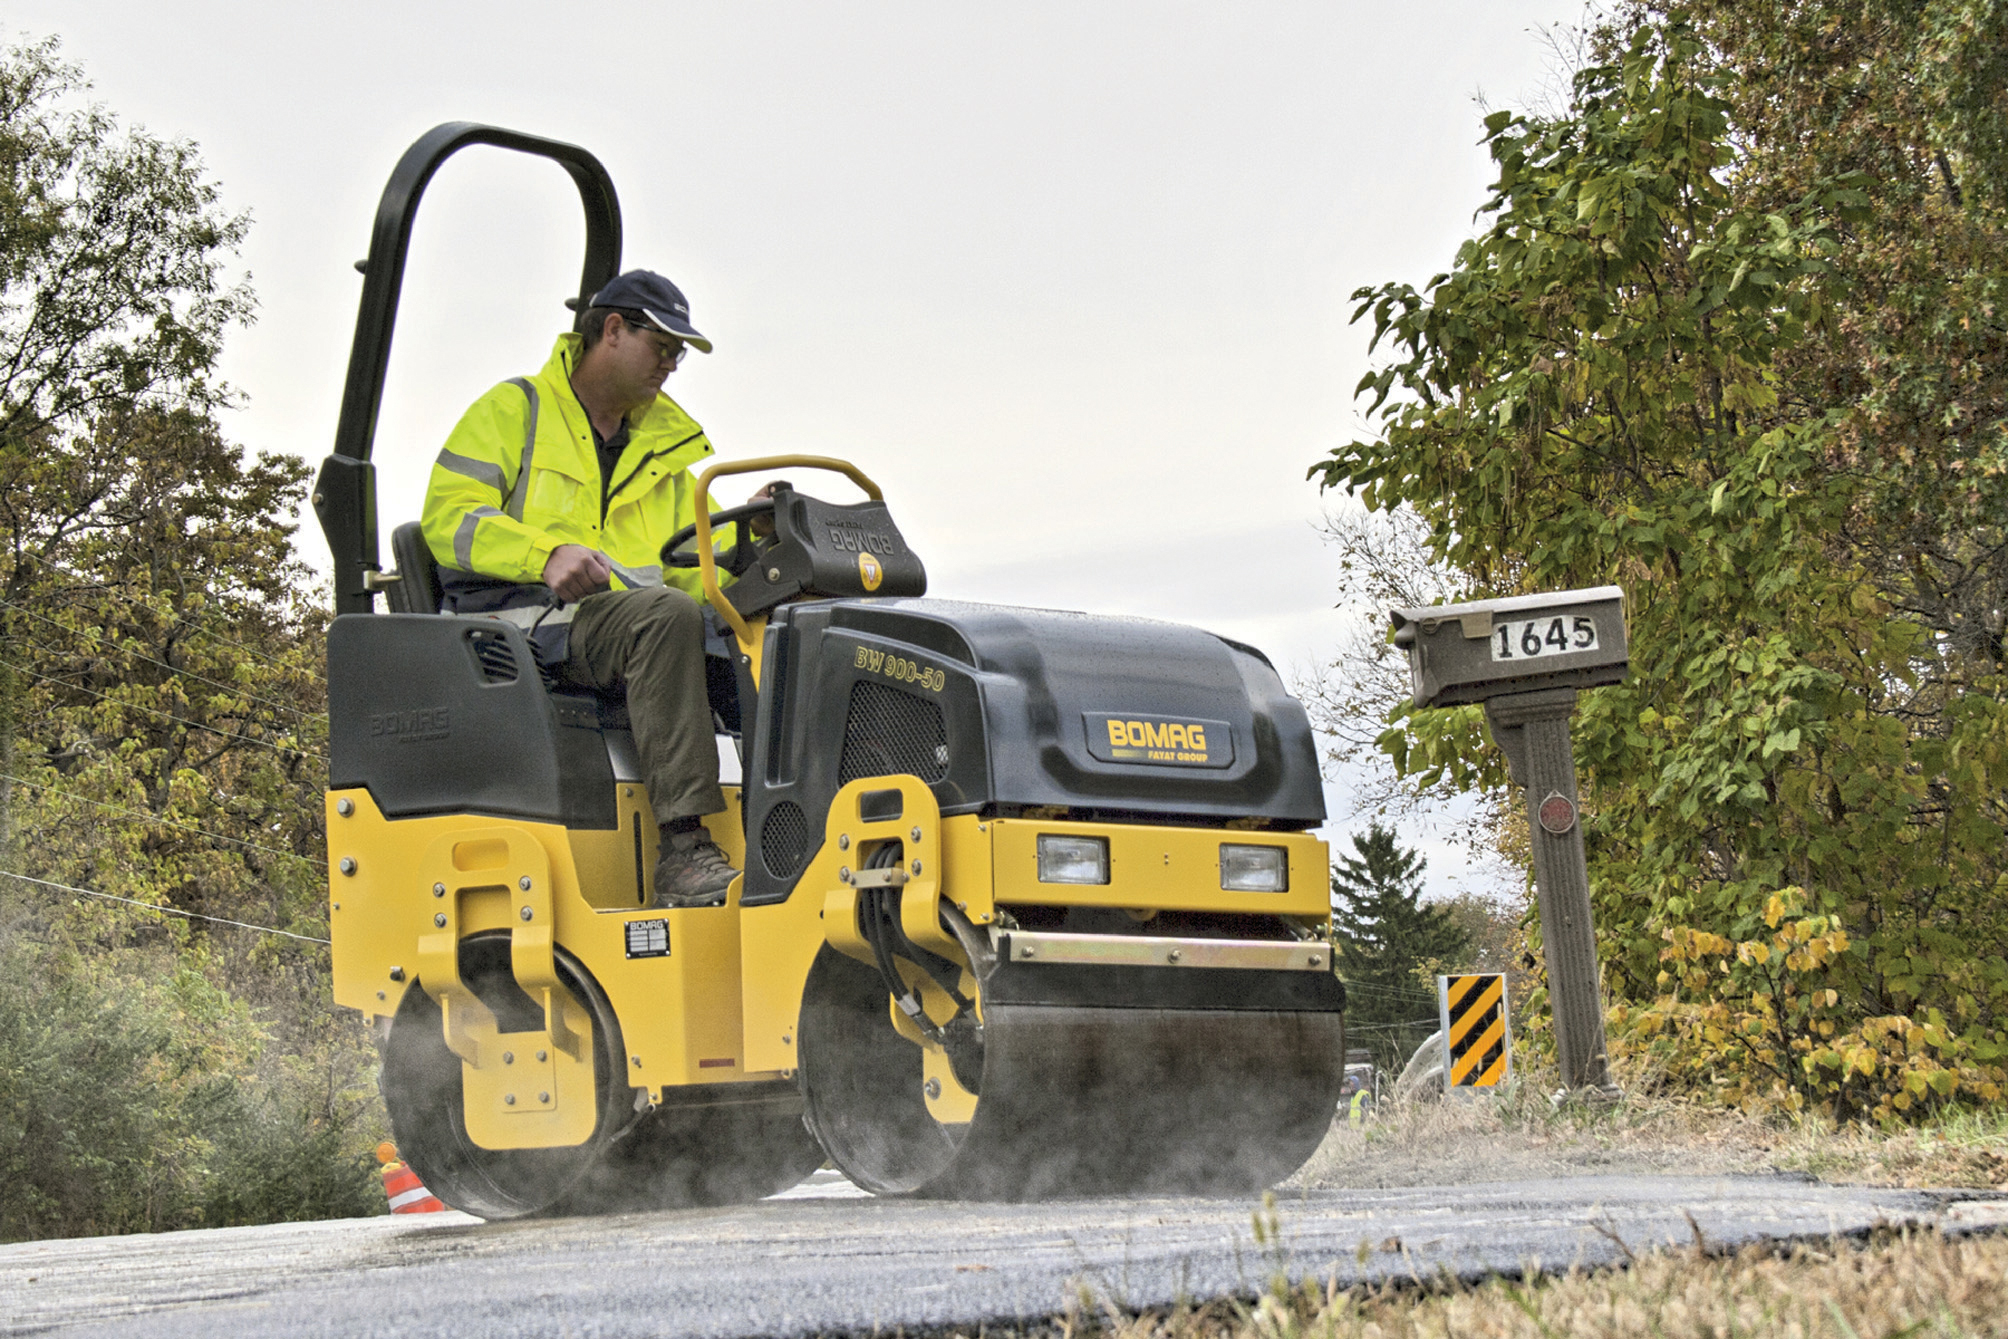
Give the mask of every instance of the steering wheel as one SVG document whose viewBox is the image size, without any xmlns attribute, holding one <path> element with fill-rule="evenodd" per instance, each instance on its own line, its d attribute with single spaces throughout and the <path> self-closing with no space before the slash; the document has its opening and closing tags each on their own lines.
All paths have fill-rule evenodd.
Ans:
<svg viewBox="0 0 2008 1339">
<path fill-rule="evenodd" d="M 710 514 L 710 523 L 715 531 L 729 524 L 735 527 L 734 545 L 720 561 L 719 565 L 736 578 L 752 566 L 757 554 L 749 523 L 755 516 L 772 514 L 775 504 L 771 498 L 755 500 Z M 662 565 L 675 568 L 697 568 L 701 564 L 696 550 L 679 551 L 696 537 L 695 523 L 682 527 L 665 541 L 660 554 Z"/>
</svg>

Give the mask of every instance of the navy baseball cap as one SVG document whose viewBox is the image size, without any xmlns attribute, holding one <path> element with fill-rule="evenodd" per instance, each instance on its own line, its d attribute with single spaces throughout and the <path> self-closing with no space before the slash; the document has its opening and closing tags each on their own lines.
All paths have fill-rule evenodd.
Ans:
<svg viewBox="0 0 2008 1339">
<path fill-rule="evenodd" d="M 712 351 L 712 342 L 690 325 L 687 299 L 671 281 L 651 271 L 636 269 L 620 274 L 592 297 L 588 306 L 638 311 L 659 331 L 675 336 L 706 354 Z"/>
</svg>

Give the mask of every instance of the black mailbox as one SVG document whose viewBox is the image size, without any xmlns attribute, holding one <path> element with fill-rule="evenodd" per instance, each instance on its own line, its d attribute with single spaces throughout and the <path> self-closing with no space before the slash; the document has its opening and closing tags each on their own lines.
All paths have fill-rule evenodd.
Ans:
<svg viewBox="0 0 2008 1339">
<path fill-rule="evenodd" d="M 1620 682 L 1626 675 L 1628 652 L 1621 588 L 1603 587 L 1392 611 L 1394 644 L 1405 649 L 1410 662 L 1414 705 L 1419 708 L 1460 705 L 1499 696 L 1556 688 L 1584 688 Z"/>
</svg>

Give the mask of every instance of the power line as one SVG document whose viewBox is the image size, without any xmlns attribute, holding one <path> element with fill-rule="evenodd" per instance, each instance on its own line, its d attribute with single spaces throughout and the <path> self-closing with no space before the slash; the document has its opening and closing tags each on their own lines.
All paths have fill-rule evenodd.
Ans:
<svg viewBox="0 0 2008 1339">
<path fill-rule="evenodd" d="M 1349 991 L 1357 990 L 1391 999 L 1428 1000 L 1436 998 L 1433 992 L 1417 987 L 1413 988 L 1386 986 L 1375 983 L 1354 981 L 1341 977 Z"/>
<path fill-rule="evenodd" d="M 121 600 L 132 606 L 150 608 L 137 598 L 123 594 L 89 576 L 65 567 L 39 555 L 23 552 L 23 556 L 51 570 L 76 580 L 91 583 L 94 587 L 115 599 Z M 173 618 L 176 623 L 187 627 L 197 634 L 243 651 L 258 659 L 277 665 L 284 663 L 254 648 L 203 628 L 187 616 L 177 612 Z M 298 668 L 315 678 L 325 682 L 325 675 L 311 668 L 302 666 Z"/>
<path fill-rule="evenodd" d="M 134 899 L 24 875 L 12 871 L 0 870 L 0 875 L 28 883 L 81 895 L 122 903 L 164 914 L 249 929 L 311 943 L 329 945 L 329 940 L 264 926 L 154 904 Z"/>
<path fill-rule="evenodd" d="M 113 804 L 71 791 L 7 774 L 0 774 L 0 779 L 138 818 L 150 823 L 193 833 L 214 840 L 303 861 L 326 868 L 326 861 L 294 852 L 212 832 L 196 826 L 172 821 L 148 811 Z"/>
<path fill-rule="evenodd" d="M 1388 994 L 1402 994 L 1428 998 L 1435 998 L 1435 992 L 1421 986 L 1397 985 L 1374 982 L 1361 982 L 1361 988 Z"/>
<path fill-rule="evenodd" d="M 129 648 L 107 643 L 98 634 L 72 628 L 13 602 L 0 599 L 0 606 L 15 609 L 33 618 L 65 631 L 80 633 L 96 643 L 116 653 L 128 656 L 196 680 L 237 696 L 298 715 L 308 720 L 327 720 L 326 714 L 309 712 L 302 708 L 257 695 L 235 685 L 213 679 L 185 667 L 176 666 Z M 60 649 L 30 638 L 29 643 L 54 654 L 67 654 Z"/>
<path fill-rule="evenodd" d="M 0 658 L 0 665 L 70 690 L 85 693 L 118 706 L 144 712 L 219 736 L 237 739 L 269 748 L 277 752 L 291 752 L 325 761 L 324 755 L 299 745 L 288 746 L 222 729 L 200 722 L 189 720 L 158 709 L 120 700 L 95 690 L 48 676 Z"/>
<path fill-rule="evenodd" d="M 1349 1035 L 1356 1032 L 1392 1031 L 1420 1027 L 1436 1027 L 1441 1020 L 1433 1017 L 1427 1019 L 1393 1023 L 1369 1024 L 1358 1024 L 1348 1023 L 1345 1030 Z"/>
</svg>

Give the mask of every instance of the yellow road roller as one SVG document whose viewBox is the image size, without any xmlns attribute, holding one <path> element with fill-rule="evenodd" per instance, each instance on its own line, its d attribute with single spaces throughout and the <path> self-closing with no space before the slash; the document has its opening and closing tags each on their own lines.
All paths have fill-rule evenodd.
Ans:
<svg viewBox="0 0 2008 1339">
<path fill-rule="evenodd" d="M 382 1089 L 400 1153 L 445 1203 L 489 1219 L 746 1202 L 786 1188 L 826 1161 L 873 1193 L 1011 1200 L 1122 1193 L 1248 1193 L 1300 1166 L 1330 1126 L 1343 1076 L 1343 989 L 1332 968 L 1320 774 L 1307 717 L 1261 652 L 1200 630 L 1161 622 L 925 599 L 926 575 L 870 476 L 846 462 L 801 455 L 711 467 L 699 482 L 746 471 L 846 477 L 867 500 L 839 505 L 784 485 L 769 499 L 696 520 L 664 560 L 698 567 L 711 621 L 707 686 L 718 733 L 737 751 L 742 779 L 708 827 L 742 873 L 720 907 L 651 908 L 656 833 L 623 701 L 550 682 L 518 625 L 441 613 L 437 572 L 414 523 L 392 532 L 393 570 L 380 566 L 371 449 L 414 212 L 432 173 L 463 146 L 487 145 L 555 160 L 578 186 L 588 224 L 582 298 L 618 272 L 621 220 L 612 181 L 584 149 L 494 127 L 454 122 L 427 133 L 398 162 L 377 214 L 336 443 L 313 494 L 335 561 L 336 614 L 328 635 L 331 779 L 326 798 L 335 999 L 369 1017 L 383 1053 Z"/>
</svg>

